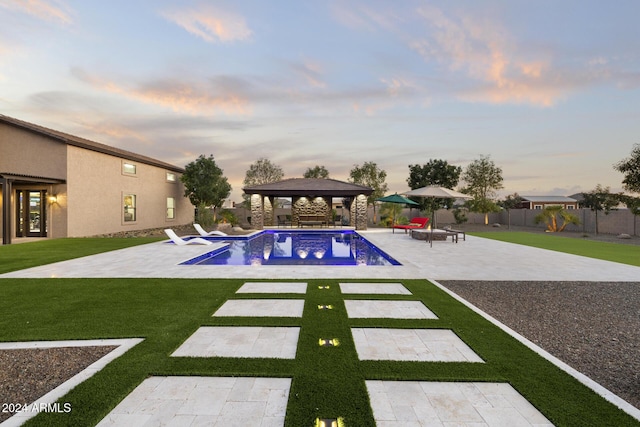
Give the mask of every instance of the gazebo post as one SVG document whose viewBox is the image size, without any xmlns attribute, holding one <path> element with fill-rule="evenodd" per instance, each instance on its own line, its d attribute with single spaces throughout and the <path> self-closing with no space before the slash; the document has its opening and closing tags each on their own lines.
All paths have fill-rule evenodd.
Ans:
<svg viewBox="0 0 640 427">
<path fill-rule="evenodd" d="M 262 195 L 258 194 L 251 194 L 251 225 L 253 229 L 261 230 L 264 228 L 263 215 L 263 199 Z"/>
<path fill-rule="evenodd" d="M 327 211 L 325 213 L 325 219 L 327 226 L 329 228 L 329 224 L 333 225 L 333 221 L 332 202 L 332 197 L 330 196 L 324 196 L 323 198 L 325 203 L 327 207 Z"/>
</svg>

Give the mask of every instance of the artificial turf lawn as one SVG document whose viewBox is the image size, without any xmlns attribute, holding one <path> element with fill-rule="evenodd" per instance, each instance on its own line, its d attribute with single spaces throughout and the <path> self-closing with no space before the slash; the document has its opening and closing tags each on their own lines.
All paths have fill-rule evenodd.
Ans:
<svg viewBox="0 0 640 427">
<path fill-rule="evenodd" d="M 551 233 L 543 234 L 539 233 L 517 232 L 474 232 L 469 234 L 475 236 L 551 250 L 604 260 L 622 263 L 640 267 L 640 246 L 576 239 L 578 238 L 563 237 L 561 233 Z"/>
<path fill-rule="evenodd" d="M 292 378 L 286 420 L 286 426 L 312 426 L 316 417 L 327 418 L 343 417 L 347 426 L 370 426 L 375 425 L 364 383 L 365 379 L 445 381 L 501 381 L 510 383 L 557 426 L 639 426 L 638 422 L 606 401 L 426 280 L 403 280 L 404 284 L 414 295 L 389 295 L 379 296 L 349 295 L 347 299 L 401 299 L 420 300 L 438 316 L 439 320 L 348 319 L 337 280 L 308 280 L 303 318 L 216 318 L 211 316 L 223 302 L 230 298 L 301 298 L 299 294 L 234 294 L 244 280 L 214 279 L 0 279 L 0 341 L 15 341 L 141 337 L 145 340 L 59 400 L 72 404 L 72 413 L 42 413 L 25 424 L 31 426 L 93 426 L 146 378 L 153 375 L 264 376 Z M 449 328 L 460 336 L 486 363 L 445 363 L 370 361 L 358 361 L 350 331 L 350 327 Z M 199 327 L 206 325 L 232 325 L 301 326 L 296 360 L 221 358 L 170 358 L 170 354 Z M 341 345 L 335 348 L 318 346 L 318 338 L 339 338 Z M 332 304 L 333 310 L 317 310 L 319 304 Z M 318 289 L 318 285 L 330 285 L 330 289 Z"/>
</svg>

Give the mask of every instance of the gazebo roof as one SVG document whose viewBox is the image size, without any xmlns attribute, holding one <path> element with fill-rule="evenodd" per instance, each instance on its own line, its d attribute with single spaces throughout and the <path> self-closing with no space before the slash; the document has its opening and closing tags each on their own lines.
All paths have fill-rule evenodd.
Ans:
<svg viewBox="0 0 640 427">
<path fill-rule="evenodd" d="M 266 196 L 280 196 L 284 197 L 295 196 L 332 196 L 336 197 L 347 196 L 356 196 L 361 194 L 368 195 L 372 194 L 374 190 L 369 187 L 352 183 L 332 179 L 312 178 L 291 178 L 275 182 L 242 188 L 246 194 L 260 194 Z"/>
</svg>

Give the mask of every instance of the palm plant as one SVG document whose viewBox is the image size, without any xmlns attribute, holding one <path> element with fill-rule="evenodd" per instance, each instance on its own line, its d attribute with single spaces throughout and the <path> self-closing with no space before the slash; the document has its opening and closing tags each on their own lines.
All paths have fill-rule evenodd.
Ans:
<svg viewBox="0 0 640 427">
<path fill-rule="evenodd" d="M 578 217 L 564 210 L 562 206 L 546 206 L 543 211 L 534 218 L 536 225 L 544 221 L 547 225 L 547 231 L 552 232 L 560 232 L 564 230 L 567 225 L 572 224 L 577 225 L 581 223 Z M 563 220 L 562 225 L 558 226 L 558 216 Z"/>
<path fill-rule="evenodd" d="M 391 225 L 395 224 L 397 219 L 400 215 L 404 206 L 402 204 L 386 202 L 382 204 L 381 211 L 381 215 L 388 215 L 391 219 Z"/>
</svg>

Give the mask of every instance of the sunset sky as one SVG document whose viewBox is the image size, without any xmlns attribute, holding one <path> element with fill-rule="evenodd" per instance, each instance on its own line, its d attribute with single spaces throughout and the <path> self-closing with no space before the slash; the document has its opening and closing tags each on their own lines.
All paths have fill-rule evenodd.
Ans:
<svg viewBox="0 0 640 427">
<path fill-rule="evenodd" d="M 640 137 L 640 1 L 543 0 L 403 1 L 337 1 L 0 0 L 0 113 L 182 166 L 202 155 L 212 154 L 233 187 L 232 200 L 240 201 L 242 182 L 249 165 L 264 156 L 283 168 L 286 177 L 300 177 L 309 166 L 324 165 L 334 179 L 347 180 L 353 166 L 370 160 L 386 171 L 390 193 L 406 191 L 410 164 L 424 164 L 438 158 L 463 167 L 485 154 L 503 169 L 504 187 L 500 195 L 568 195 L 603 185 L 620 192 L 623 176 L 611 166 L 629 155 Z"/>
</svg>

